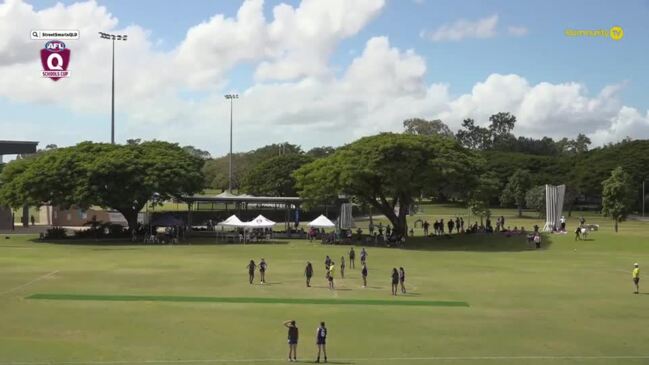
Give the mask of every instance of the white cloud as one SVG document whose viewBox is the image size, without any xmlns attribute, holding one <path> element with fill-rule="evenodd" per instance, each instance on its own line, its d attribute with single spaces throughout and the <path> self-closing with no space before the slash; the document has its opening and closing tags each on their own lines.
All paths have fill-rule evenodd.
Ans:
<svg viewBox="0 0 649 365">
<path fill-rule="evenodd" d="M 420 35 L 424 38 L 434 42 L 451 41 L 459 41 L 463 39 L 472 38 L 482 39 L 496 37 L 499 17 L 495 15 L 473 21 L 464 19 L 457 20 L 454 23 L 441 25 L 440 27 L 433 31 L 428 32 L 424 30 Z"/>
<path fill-rule="evenodd" d="M 92 1 L 68 6 L 58 5 L 38 12 L 20 1 L 12 0 L 0 5 L 0 29 L 7 36 L 0 40 L 0 71 L 4 78 L 0 86 L 0 96 L 16 102 L 38 105 L 48 103 L 71 110 L 78 115 L 93 118 L 108 116 L 110 105 L 110 43 L 96 38 L 97 30 L 129 33 L 129 41 L 116 45 L 118 141 L 129 138 L 164 139 L 198 146 L 220 155 L 228 149 L 229 105 L 223 98 L 229 70 L 243 63 L 254 66 L 257 82 L 246 90 L 239 90 L 241 97 L 235 103 L 234 150 L 247 150 L 267 143 L 288 141 L 305 146 L 338 145 L 378 131 L 402 131 L 402 120 L 410 117 L 441 118 L 453 129 L 459 128 L 462 120 L 471 117 L 484 124 L 491 114 L 507 110 L 518 117 L 515 133 L 532 136 L 572 137 L 580 133 L 587 134 L 598 144 L 630 137 L 649 137 L 649 114 L 624 105 L 618 96 L 621 85 L 610 85 L 592 96 L 583 84 L 573 82 L 532 84 L 520 75 L 493 74 L 475 84 L 470 92 L 458 95 L 451 94 L 451 85 L 426 82 L 426 61 L 413 50 L 402 50 L 391 45 L 387 37 L 371 37 L 348 66 L 337 74 L 330 70 L 328 58 L 341 41 L 359 32 L 382 8 L 383 0 L 326 2 L 305 0 L 295 8 L 285 5 L 274 7 L 272 21 L 265 19 L 261 0 L 246 0 L 233 19 L 218 15 L 189 29 L 183 42 L 171 51 L 161 52 L 155 46 L 155 40 L 148 31 L 136 25 L 123 28 L 107 9 Z M 81 29 L 82 39 L 68 43 L 72 51 L 72 77 L 55 83 L 39 77 L 40 62 L 36 56 L 43 43 L 29 40 L 28 33 L 35 24 L 44 27 Z M 71 144 L 98 134 L 96 125 L 69 122 L 70 128 L 64 130 L 52 121 L 39 123 L 26 116 L 24 121 L 0 119 L 0 130 L 12 138 L 34 138 L 61 145 Z M 199 90 L 200 97 L 193 99 L 180 95 L 191 89 Z"/>
<path fill-rule="evenodd" d="M 509 34 L 513 36 L 518 36 L 516 37 L 524 36 L 528 34 L 528 30 L 526 27 L 522 26 L 510 26 L 507 28 L 508 34 Z"/>
</svg>

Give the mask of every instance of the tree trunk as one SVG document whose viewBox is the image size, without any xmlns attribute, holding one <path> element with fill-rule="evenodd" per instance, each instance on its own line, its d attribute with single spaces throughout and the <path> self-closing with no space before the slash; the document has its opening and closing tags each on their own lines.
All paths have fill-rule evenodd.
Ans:
<svg viewBox="0 0 649 365">
<path fill-rule="evenodd" d="M 618 219 L 615 219 L 615 224 L 614 226 L 616 234 L 618 231 Z"/>
<path fill-rule="evenodd" d="M 137 225 L 138 213 L 141 209 L 141 207 L 139 208 L 133 209 L 133 207 L 130 207 L 126 209 L 115 209 L 118 211 L 123 215 L 126 220 L 128 224 L 129 230 L 132 232 L 137 229 Z"/>
<path fill-rule="evenodd" d="M 522 205 L 519 204 L 518 207 L 518 216 L 519 218 L 522 217 Z"/>
<path fill-rule="evenodd" d="M 380 202 L 374 201 L 370 201 L 370 204 L 387 217 L 393 227 L 393 232 L 397 235 L 407 236 L 407 226 L 406 219 L 407 203 L 400 199 L 398 201 L 400 209 L 399 210 L 399 215 L 395 214 L 394 209 L 395 203 L 392 207 L 383 197 Z"/>
</svg>

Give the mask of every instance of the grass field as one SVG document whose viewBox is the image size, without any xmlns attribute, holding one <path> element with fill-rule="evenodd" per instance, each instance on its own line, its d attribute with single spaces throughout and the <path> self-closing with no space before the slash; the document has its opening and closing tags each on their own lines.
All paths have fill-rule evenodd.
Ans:
<svg viewBox="0 0 649 365">
<path fill-rule="evenodd" d="M 301 331 L 298 358 L 302 361 L 314 361 L 314 332 L 320 320 L 326 321 L 329 329 L 328 348 L 330 364 L 649 364 L 649 279 L 641 280 L 641 295 L 632 294 L 631 267 L 637 260 L 646 274 L 649 269 L 649 223 L 624 222 L 616 235 L 608 222 L 591 215 L 587 220 L 603 225 L 588 241 L 574 242 L 572 234 L 546 236 L 543 250 L 525 250 L 524 238 L 478 235 L 429 240 L 417 239 L 408 242 L 409 249 L 368 248 L 369 288 L 361 288 L 360 271 L 348 268 L 344 280 L 336 273 L 337 291 L 327 290 L 322 263 L 327 253 L 337 262 L 350 249 L 346 246 L 325 246 L 300 240 L 260 245 L 214 245 L 198 244 L 177 246 L 107 245 L 72 245 L 39 243 L 31 236 L 11 236 L 0 241 L 0 364 L 129 364 L 286 363 L 286 331 L 281 321 L 295 318 Z M 270 263 L 266 285 L 248 285 L 245 266 L 249 260 L 263 257 Z M 409 294 L 391 298 L 389 277 L 392 266 L 406 268 Z M 305 288 L 302 274 L 306 260 L 312 261 L 316 270 L 312 288 Z M 530 226 L 541 221 L 532 218 L 514 219 L 511 211 L 501 211 L 509 217 L 507 225 Z M 455 213 L 444 208 L 427 207 L 422 218 Z M 406 305 L 418 302 L 434 303 L 438 305 Z M 442 305 L 448 301 L 467 305 Z"/>
</svg>

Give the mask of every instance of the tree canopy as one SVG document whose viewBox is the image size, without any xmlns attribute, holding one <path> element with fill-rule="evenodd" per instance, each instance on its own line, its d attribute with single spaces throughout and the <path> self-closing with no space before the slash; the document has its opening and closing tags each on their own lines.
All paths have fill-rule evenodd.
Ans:
<svg viewBox="0 0 649 365">
<path fill-rule="evenodd" d="M 631 211 L 635 192 L 633 188 L 631 176 L 621 167 L 616 167 L 611 173 L 610 177 L 602 182 L 603 189 L 602 192 L 602 215 L 611 217 L 615 222 L 615 231 L 618 232 L 618 223 L 624 220 Z"/>
<path fill-rule="evenodd" d="M 84 208 L 99 206 L 116 210 L 123 214 L 132 229 L 136 226 L 138 213 L 154 193 L 159 193 L 161 199 L 167 199 L 185 194 L 194 194 L 203 188 L 203 177 L 201 173 L 202 160 L 186 152 L 176 144 L 156 141 L 137 144 L 115 145 L 100 143 L 84 142 L 72 147 L 54 149 L 9 163 L 0 175 L 0 203 L 17 208 L 25 203 L 36 206 L 46 203 L 66 208 L 73 206 Z"/>
<path fill-rule="evenodd" d="M 439 119 L 433 120 L 427 120 L 420 118 L 413 118 L 403 121 L 404 133 L 408 134 L 425 135 L 437 135 L 444 136 L 450 138 L 455 138 L 455 136 L 448 126 Z"/>
<path fill-rule="evenodd" d="M 283 154 L 260 162 L 245 175 L 242 182 L 242 190 L 247 193 L 255 195 L 270 196 L 296 196 L 295 185 L 295 178 L 292 176 L 293 172 L 305 164 L 310 162 L 314 159 L 304 154 Z"/>
<path fill-rule="evenodd" d="M 507 184 L 502 192 L 501 199 L 501 205 L 508 205 L 513 204 L 517 206 L 518 212 L 518 216 L 522 217 L 522 211 L 525 201 L 526 192 L 532 187 L 532 180 L 529 171 L 522 169 L 517 169 L 509 178 Z"/>
<path fill-rule="evenodd" d="M 392 223 L 396 234 L 405 236 L 407 232 L 406 215 L 414 197 L 419 195 L 421 191 L 449 184 L 468 187 L 476 182 L 479 157 L 462 147 L 453 140 L 436 136 L 384 133 L 374 136 L 362 138 L 337 150 L 330 156 L 316 160 L 303 166 L 294 173 L 297 183 L 298 191 L 304 199 L 313 203 L 329 202 L 341 194 L 353 197 L 360 202 L 370 205 L 385 215 Z"/>
</svg>

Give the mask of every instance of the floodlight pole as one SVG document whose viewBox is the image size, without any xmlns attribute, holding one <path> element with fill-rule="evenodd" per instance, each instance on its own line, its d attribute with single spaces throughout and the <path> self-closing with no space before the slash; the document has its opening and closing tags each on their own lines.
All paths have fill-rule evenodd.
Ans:
<svg viewBox="0 0 649 365">
<path fill-rule="evenodd" d="M 232 158 L 233 150 L 232 152 L 233 140 L 233 100 L 238 98 L 238 94 L 225 94 L 225 98 L 230 100 L 230 141 L 229 164 L 229 173 L 228 188 L 228 192 L 231 193 L 232 191 Z"/>
<path fill-rule="evenodd" d="M 115 35 L 102 32 L 99 32 L 100 38 L 105 39 L 112 40 L 112 62 L 111 95 L 111 144 L 115 144 L 115 125 L 114 116 L 115 94 L 115 40 L 120 40 L 127 41 L 127 35 Z"/>
</svg>

